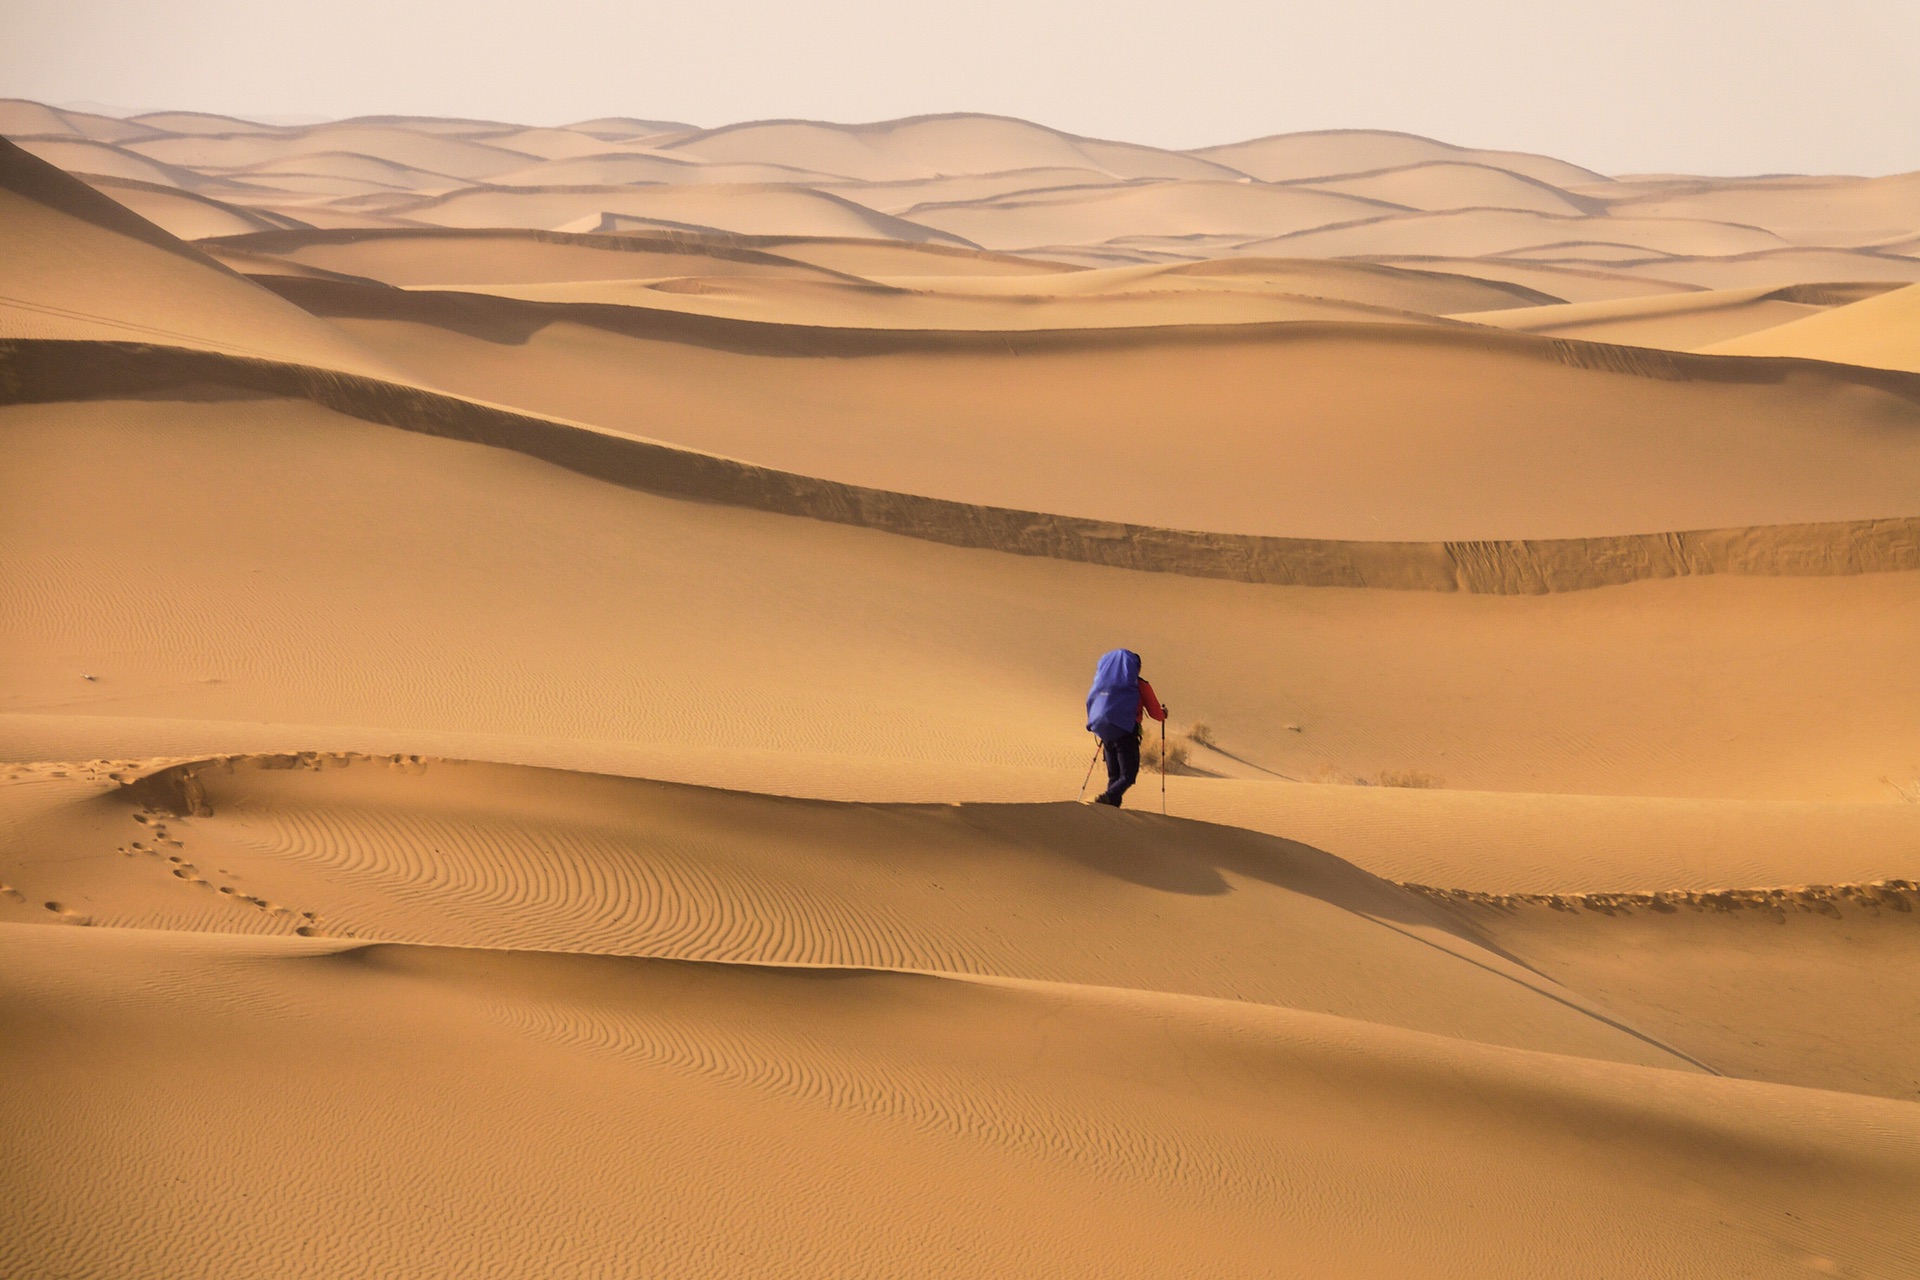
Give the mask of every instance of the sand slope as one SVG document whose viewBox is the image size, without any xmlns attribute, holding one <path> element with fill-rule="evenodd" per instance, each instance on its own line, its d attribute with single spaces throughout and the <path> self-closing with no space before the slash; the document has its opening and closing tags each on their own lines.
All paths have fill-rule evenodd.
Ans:
<svg viewBox="0 0 1920 1280">
<path fill-rule="evenodd" d="M 251 254 L 267 254 L 281 261 L 402 286 L 462 286 L 477 288 L 535 283 L 652 280 L 690 277 L 710 278 L 749 275 L 859 282 L 859 278 L 816 266 L 802 259 L 758 249 L 656 235 L 620 237 L 525 231 L 469 231 L 433 228 L 410 228 L 376 232 L 354 230 L 223 239 L 205 247 L 214 254 L 232 249 Z M 917 265 L 922 255 L 902 253 Z"/>
<path fill-rule="evenodd" d="M 1920 989 L 1881 975 L 1911 972 L 1920 940 L 1914 909 L 1916 896 L 1909 883 L 1903 887 L 1704 895 L 1705 901 L 1654 901 L 1603 896 L 1578 903 L 1452 901 L 1455 911 L 1541 970 L 1602 999 L 1641 1026 L 1684 1035 L 1686 1044 L 1723 1071 L 1796 1084 L 1920 1101 L 1920 1075 L 1910 1051 L 1920 1010 Z M 1831 1032 L 1837 1019 L 1849 1026 L 1845 1036 Z"/>
<path fill-rule="evenodd" d="M 1336 1014 L 1490 1043 L 1686 1069 L 1690 1061 L 1484 945 L 1446 911 L 1308 847 L 1219 826 L 1163 825 L 1071 805 L 873 808 L 717 793 L 628 780 L 445 762 L 299 761 L 283 757 L 183 768 L 120 794 L 41 780 L 32 789 L 68 792 L 64 806 L 37 798 L 13 842 L 23 852 L 46 840 L 96 855 L 60 869 L 0 865 L 0 877 L 28 901 L 0 909 L 22 922 L 81 917 L 102 926 L 280 933 L 761 963 L 948 971 L 1230 998 Z"/>
<path fill-rule="evenodd" d="M 872 211 L 842 197 L 781 185 L 749 184 L 744 192 L 731 182 L 689 186 L 585 187 L 482 189 L 394 204 L 389 211 L 422 223 L 454 227 L 532 226 L 553 229 L 576 229 L 568 225 L 585 219 L 597 226 L 600 217 L 616 214 L 683 226 L 752 235 L 855 235 L 909 241 L 934 240 L 965 245 L 968 241 L 939 229 Z"/>
<path fill-rule="evenodd" d="M 187 188 L 213 185 L 192 170 L 155 161 L 123 147 L 79 137 L 18 136 L 14 145 L 64 170 L 77 173 L 121 178 Z"/>
<path fill-rule="evenodd" d="M 290 229 L 305 225 L 284 214 L 258 212 L 197 193 L 157 184 L 127 179 L 92 177 L 89 185 L 182 241 Z"/>
<path fill-rule="evenodd" d="M 1493 166 L 1459 161 L 1427 161 L 1350 176 L 1305 179 L 1314 189 L 1338 192 L 1426 211 L 1454 209 L 1524 209 L 1546 214 L 1571 215 L 1596 212 L 1599 203 L 1578 197 L 1555 186 Z"/>
<path fill-rule="evenodd" d="M 905 211 L 909 219 L 946 230 L 988 248 L 1009 249 L 1046 245 L 1099 243 L 1128 235 L 1222 235 L 1250 241 L 1327 225 L 1368 218 L 1399 208 L 1380 201 L 1306 189 L 1255 185 L 1231 181 L 1130 184 L 1106 188 L 1073 187 L 1014 194 L 975 202 L 921 204 Z"/>
<path fill-rule="evenodd" d="M 1609 352 L 1560 349 L 1541 339 L 1420 326 L 1327 323 L 1123 333 L 1088 331 L 1000 338 L 955 333 L 894 335 L 739 325 L 700 330 L 660 312 L 309 287 L 300 299 L 433 386 L 832 480 L 979 504 L 1154 526 L 1256 535 L 1372 540 L 1572 537 L 1914 515 L 1910 476 L 1920 445 L 1920 406 L 1895 389 L 1856 384 L 1845 371 L 1705 362 L 1682 367 Z M 1494 386 L 1504 402 L 1498 419 L 1484 411 Z M 842 358 L 794 361 L 797 350 Z M 1005 467 L 1016 450 L 1030 465 Z"/>
<path fill-rule="evenodd" d="M 951 547 L 868 530 L 620 489 L 511 452 L 379 427 L 295 401 L 220 399 L 11 407 L 4 416 L 7 561 L 9 751 L 28 759 L 70 757 L 70 734 L 93 716 L 94 755 L 321 748 L 406 751 L 408 735 L 483 735 L 503 741 L 434 751 L 505 758 L 579 742 L 585 754 L 540 761 L 628 759 L 618 770 L 760 789 L 851 796 L 906 776 L 926 799 L 984 798 L 1028 768 L 1055 797 L 1070 793 L 1085 765 L 1084 733 L 1058 710 L 1089 652 L 1127 634 L 1151 652 L 1183 719 L 1209 721 L 1231 752 L 1291 777 L 1416 771 L 1462 789 L 1889 801 L 1888 784 L 1920 776 L 1912 748 L 1914 573 L 1823 578 L 1696 578 L 1539 597 L 1261 587 Z M 228 748 L 234 721 L 269 727 Z"/>
<path fill-rule="evenodd" d="M 1331 130 L 1283 135 L 1200 149 L 1193 154 L 1227 165 L 1266 182 L 1349 175 L 1420 163 L 1480 163 L 1551 184 L 1590 183 L 1601 179 L 1601 175 L 1563 161 L 1523 153 L 1478 151 L 1410 134 L 1373 130 Z"/>
<path fill-rule="evenodd" d="M 84 112 L 65 110 L 44 104 L 20 99 L 0 98 L 0 133 L 10 137 L 33 135 L 66 135 L 107 141 L 152 134 L 155 130 L 134 122 L 117 120 Z"/>
<path fill-rule="evenodd" d="M 1901 238 L 1920 204 L 1920 172 L 1869 179 L 1805 177 L 1750 181 L 1676 182 L 1662 190 L 1636 196 L 1618 207 L 1639 216 L 1697 218 L 1736 221 L 1767 227 L 1793 243 L 1824 246 L 1867 245 Z"/>
<path fill-rule="evenodd" d="M 1281 1248 L 1300 1263 L 1355 1273 L 1533 1275 L 1546 1258 L 1559 1275 L 1716 1275 L 1807 1266 L 1899 1271 L 1914 1261 L 1899 1211 L 1916 1191 L 1911 1105 L 1486 1048 L 1306 1014 L 1151 994 L 863 973 L 94 931 L 6 928 L 9 1027 L 8 1046 L 8 1176 L 28 1193 L 4 1254 L 10 1269 L 47 1264 L 73 1275 L 123 1274 L 124 1222 L 149 1221 L 139 1249 L 154 1273 L 328 1275 L 383 1259 L 539 1273 L 563 1259 L 590 1266 L 643 1261 L 693 1271 L 833 1270 L 840 1274 L 1247 1274 Z M 210 1229 L 245 1187 L 258 1239 L 242 1253 Z M 185 1193 L 150 1153 L 184 1143 L 219 1158 L 189 1167 Z M 1463 1206 L 1454 1175 L 1463 1142 L 1484 1156 L 1478 1195 Z M 915 1224 L 913 1233 L 848 1247 L 875 1218 Z M 144 1045 L 139 1062 L 91 1051 L 102 1041 Z M 183 1080 L 220 1108 L 172 1106 Z M 150 1117 L 138 1128 L 101 1121 L 129 1112 Z M 84 1166 L 67 1158 L 78 1136 L 91 1154 Z"/>
<path fill-rule="evenodd" d="M 591 303 L 686 312 L 813 327 L 1011 331 L 1333 320 L 1431 324 L 1449 307 L 1547 301 L 1532 291 L 1458 277 L 1354 264 L 1246 259 L 1210 263 L 1072 271 L 1024 269 L 1027 260 L 975 252 L 882 246 L 857 241 L 761 239 L 778 254 L 631 236 L 538 241 L 524 237 L 492 236 L 446 262 L 472 263 L 471 273 L 498 276 L 511 264 L 523 279 L 473 281 L 460 288 L 533 301 Z M 315 254 L 344 267 L 415 278 L 453 246 L 424 244 L 416 237 L 395 256 L 367 237 L 303 244 L 299 238 L 273 237 L 205 246 L 257 274 L 309 274 Z M 562 244 L 613 251 L 570 255 L 540 246 Z M 796 269 L 804 259 L 840 268 L 832 272 Z M 268 245 L 281 257 L 235 246 Z"/>
<path fill-rule="evenodd" d="M 927 177 L 945 173 L 976 173 L 1007 169 L 1058 166 L 1090 169 L 1123 178 L 1239 178 L 1241 174 L 1202 159 L 1125 144 L 1079 138 L 1020 120 L 980 115 L 946 115 L 851 126 L 801 121 L 752 122 L 688 135 L 661 145 L 665 152 L 695 156 L 708 161 L 775 162 L 872 182 Z"/>
<path fill-rule="evenodd" d="M 1386 218 L 1377 213 L 1354 224 L 1308 228 L 1246 246 L 1249 250 L 1288 256 L 1339 256 L 1426 253 L 1474 257 L 1502 255 L 1533 248 L 1557 247 L 1556 257 L 1589 261 L 1595 255 L 1583 245 L 1622 246 L 1627 252 L 1621 256 L 1637 261 L 1650 256 L 1649 251 L 1674 255 L 1735 255 L 1784 247 L 1784 240 L 1759 227 L 1698 219 L 1602 217 L 1541 213 L 1524 210 L 1493 209 L 1403 214 Z"/>
<path fill-rule="evenodd" d="M 364 371 L 389 372 L 385 363 L 331 326 L 221 266 L 101 194 L 0 139 L 0 220 L 12 249 L 0 266 L 0 336 L 146 341 Z"/>
<path fill-rule="evenodd" d="M 1707 290 L 1639 298 L 1456 314 L 1454 318 L 1520 332 L 1676 350 L 1707 350 L 1754 354 L 1716 344 L 1796 321 L 1885 292 L 1888 285 L 1805 285 L 1779 289 Z M 1791 354 L 1814 356 L 1810 350 Z"/>
<path fill-rule="evenodd" d="M 1809 358 L 1906 371 L 1920 371 L 1920 286 L 1910 286 L 1763 331 L 1735 337 L 1712 346 L 1713 351 L 1734 354 Z"/>
</svg>

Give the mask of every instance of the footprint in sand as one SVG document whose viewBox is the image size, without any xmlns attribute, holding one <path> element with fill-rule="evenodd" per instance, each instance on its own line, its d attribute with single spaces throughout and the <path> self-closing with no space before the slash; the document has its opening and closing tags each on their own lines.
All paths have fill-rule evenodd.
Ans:
<svg viewBox="0 0 1920 1280">
<path fill-rule="evenodd" d="M 218 886 L 218 892 L 233 899 L 234 901 L 248 904 L 268 914 L 279 914 L 282 909 L 257 896 L 241 892 L 230 885 Z"/>
<path fill-rule="evenodd" d="M 85 914 L 56 901 L 48 901 L 43 904 L 45 909 L 61 917 L 65 922 L 80 926 L 91 925 L 91 917 Z"/>
</svg>

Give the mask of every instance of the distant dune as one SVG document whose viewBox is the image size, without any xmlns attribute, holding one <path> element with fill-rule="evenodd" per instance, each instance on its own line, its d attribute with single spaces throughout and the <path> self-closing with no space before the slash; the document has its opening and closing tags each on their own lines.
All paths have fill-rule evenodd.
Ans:
<svg viewBox="0 0 1920 1280">
<path fill-rule="evenodd" d="M 26 1276 L 661 1275 L 1695 1277 L 1920 1274 L 1920 680 L 1920 185 L 1893 178 L 1604 176 L 1559 159 L 1368 130 L 1292 134 L 1179 153 L 977 114 L 858 124 L 597 119 L 563 127 L 397 116 L 288 127 L 172 110 L 130 119 L 0 100 L 0 369 L 0 1274 Z M 1128 645 L 1173 712 L 1124 808 L 1071 804 L 1100 770 L 1081 707 L 1094 658 Z"/>
<path fill-rule="evenodd" d="M 1763 356 L 1791 356 L 1920 373 L 1920 288 L 1911 286 L 1870 297 L 1843 307 L 1825 309 L 1777 326 L 1755 329 L 1712 346 L 1712 351 Z"/>
<path fill-rule="evenodd" d="M 0 102 L 0 130 L 74 173 L 179 185 L 318 227 L 425 225 L 589 230 L 672 226 L 710 233 L 845 235 L 912 240 L 949 235 L 971 243 L 1107 265 L 1236 256 L 1460 258 L 1566 264 L 1676 286 L 1731 288 L 1858 280 L 1920 280 L 1920 180 L 1914 176 L 1725 179 L 1667 176 L 1611 178 L 1552 157 L 1458 146 L 1408 134 L 1353 129 L 1287 135 L 1179 152 L 1076 136 L 1024 121 L 962 113 L 850 126 L 791 119 L 702 129 L 673 122 L 609 119 L 544 129 L 499 122 L 377 117 L 284 128 L 195 113 L 155 113 L 125 122 L 16 100 Z M 1742 273 L 1733 262 L 1798 249 L 1812 256 Z M 193 239 L 208 234 L 184 208 L 176 230 Z M 421 198 L 378 199 L 385 190 L 420 192 Z"/>
</svg>

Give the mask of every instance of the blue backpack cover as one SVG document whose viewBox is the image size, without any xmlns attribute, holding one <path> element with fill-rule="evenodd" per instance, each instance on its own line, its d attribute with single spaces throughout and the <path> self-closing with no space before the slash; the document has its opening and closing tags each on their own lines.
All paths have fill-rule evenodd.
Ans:
<svg viewBox="0 0 1920 1280">
<path fill-rule="evenodd" d="M 1093 683 L 1087 699 L 1088 730 L 1104 739 L 1118 739 L 1133 735 L 1139 721 L 1140 696 L 1138 683 L 1141 663 L 1139 654 L 1120 647 L 1107 653 L 1099 659 Z"/>
</svg>

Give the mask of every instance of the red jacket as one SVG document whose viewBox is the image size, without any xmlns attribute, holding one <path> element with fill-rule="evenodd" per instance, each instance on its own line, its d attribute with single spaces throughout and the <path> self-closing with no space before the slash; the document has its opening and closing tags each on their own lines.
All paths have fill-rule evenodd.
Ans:
<svg viewBox="0 0 1920 1280">
<path fill-rule="evenodd" d="M 1150 716 L 1157 721 L 1166 721 L 1167 712 L 1158 699 L 1152 687 L 1145 678 L 1141 677 L 1138 681 L 1140 696 L 1140 706 L 1136 718 L 1136 723 L 1142 723 L 1146 716 Z"/>
</svg>

